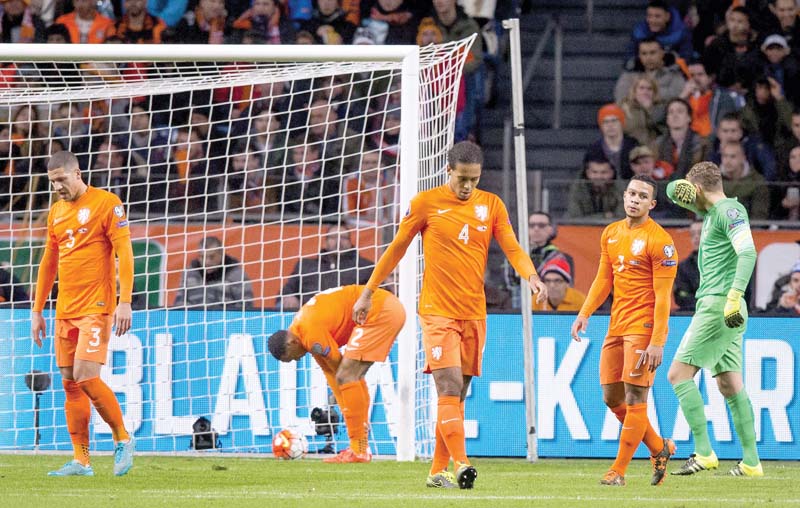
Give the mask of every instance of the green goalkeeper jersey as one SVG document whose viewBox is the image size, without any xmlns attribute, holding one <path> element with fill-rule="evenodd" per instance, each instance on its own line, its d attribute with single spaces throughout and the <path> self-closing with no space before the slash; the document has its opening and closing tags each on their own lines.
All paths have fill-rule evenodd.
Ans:
<svg viewBox="0 0 800 508">
<path fill-rule="evenodd" d="M 734 198 L 727 198 L 717 202 L 709 211 L 703 212 L 693 207 L 686 207 L 704 216 L 698 259 L 698 265 L 700 277 L 700 284 L 696 294 L 697 299 L 710 295 L 718 295 L 725 296 L 732 287 L 744 293 L 756 263 L 756 252 L 749 224 L 748 214 L 743 205 Z M 670 182 L 667 189 L 668 197 L 677 204 L 683 206 L 674 200 L 674 182 Z"/>
</svg>

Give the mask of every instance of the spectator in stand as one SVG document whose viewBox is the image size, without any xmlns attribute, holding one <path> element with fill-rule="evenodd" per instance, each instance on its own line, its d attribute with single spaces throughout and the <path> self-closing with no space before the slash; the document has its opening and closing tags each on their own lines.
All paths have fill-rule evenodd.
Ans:
<svg viewBox="0 0 800 508">
<path fill-rule="evenodd" d="M 394 194 L 394 189 L 383 181 L 380 152 L 375 149 L 362 153 L 360 171 L 345 178 L 343 185 L 344 193 L 342 204 L 342 211 L 346 218 L 348 225 L 358 228 L 379 226 L 391 221 L 392 217 Z"/>
<path fill-rule="evenodd" d="M 176 129 L 169 159 L 168 188 L 168 210 L 170 214 L 184 215 L 190 212 L 195 213 L 211 212 L 219 209 L 220 191 L 221 184 L 219 176 L 218 158 L 209 158 L 207 144 L 202 139 L 197 129 L 184 126 Z"/>
<path fill-rule="evenodd" d="M 480 118 L 483 110 L 484 90 L 483 45 L 479 27 L 476 21 L 467 16 L 461 7 L 456 5 L 456 0 L 433 0 L 433 10 L 431 14 L 443 34 L 444 42 L 456 41 L 470 36 L 474 34 L 478 35 L 467 56 L 464 68 L 464 77 L 466 85 L 465 95 L 466 101 L 462 115 L 457 115 L 455 130 L 455 142 L 463 141 L 472 136 L 476 141 L 480 139 Z"/>
<path fill-rule="evenodd" d="M 280 307 L 284 310 L 290 310 L 297 309 L 304 304 L 318 292 L 340 286 L 355 284 L 366 284 L 374 266 L 372 262 L 360 256 L 357 249 L 353 245 L 351 237 L 351 231 L 348 227 L 340 225 L 333 225 L 326 231 L 320 253 L 316 256 L 303 258 L 297 261 L 291 274 L 281 291 Z"/>
<path fill-rule="evenodd" d="M 685 25 L 677 9 L 670 6 L 665 0 L 650 0 L 647 5 L 645 20 L 640 21 L 634 26 L 629 45 L 629 56 L 634 59 L 637 55 L 637 49 L 640 42 L 646 39 L 654 38 L 660 42 L 665 51 L 675 53 L 687 60 L 691 57 L 693 52 L 691 31 Z"/>
<path fill-rule="evenodd" d="M 793 111 L 791 118 L 790 132 L 787 133 L 785 137 L 780 137 L 776 143 L 776 149 L 778 162 L 777 173 L 777 181 L 791 180 L 790 162 L 790 153 L 796 146 L 800 146 L 800 108 Z"/>
<path fill-rule="evenodd" d="M 638 57 L 633 65 L 626 68 L 617 80 L 614 91 L 615 102 L 621 103 L 631 89 L 634 82 L 640 75 L 644 74 L 652 78 L 658 85 L 659 94 L 662 100 L 666 101 L 679 96 L 685 84 L 685 78 L 683 72 L 677 64 L 675 54 L 665 52 L 660 42 L 652 37 L 641 41 L 638 48 Z"/>
<path fill-rule="evenodd" d="M 192 260 L 184 273 L 181 288 L 174 303 L 175 307 L 185 307 L 189 309 L 203 309 L 240 310 L 252 308 L 254 299 L 252 285 L 239 260 L 226 254 L 222 241 L 218 237 L 208 236 L 199 241 L 198 248 L 200 256 Z"/>
<path fill-rule="evenodd" d="M 20 146 L 12 142 L 11 131 L 8 125 L 1 124 L 0 129 L 0 213 L 19 211 L 25 210 L 27 206 L 27 201 L 24 194 L 30 179 L 28 172 L 29 159 L 21 157 L 21 151 Z"/>
<path fill-rule="evenodd" d="M 604 159 L 610 163 L 614 171 L 619 178 L 627 180 L 632 175 L 629 162 L 630 151 L 638 145 L 637 140 L 624 134 L 625 118 L 625 113 L 620 107 L 613 103 L 604 105 L 598 110 L 597 119 L 601 137 L 589 146 L 584 155 L 584 166 L 589 159 L 598 160 Z"/>
<path fill-rule="evenodd" d="M 768 28 L 767 33 L 778 34 L 783 36 L 792 50 L 796 55 L 800 55 L 800 21 L 798 21 L 798 14 L 799 8 L 796 0 L 775 0 L 770 3 L 769 8 L 772 14 Z"/>
<path fill-rule="evenodd" d="M 658 159 L 664 160 L 672 165 L 675 177 L 682 178 L 693 165 L 705 159 L 708 153 L 708 146 L 705 139 L 700 136 L 691 129 L 692 115 L 691 107 L 684 99 L 675 98 L 667 103 L 667 132 L 657 138 L 654 144 L 656 148 L 656 154 Z"/>
<path fill-rule="evenodd" d="M 230 35 L 231 28 L 228 19 L 228 14 L 223 0 L 200 0 L 195 10 L 188 10 L 174 28 L 177 42 L 192 44 L 222 44 L 226 42 L 226 38 Z"/>
<path fill-rule="evenodd" d="M 716 131 L 715 147 L 708 159 L 719 165 L 721 160 L 719 148 L 722 144 L 729 142 L 740 142 L 745 149 L 747 160 L 753 164 L 753 168 L 769 181 L 776 181 L 777 175 L 775 157 L 771 148 L 759 138 L 758 134 L 746 133 L 744 129 L 741 115 L 737 113 L 729 113 L 722 118 Z"/>
<path fill-rule="evenodd" d="M 94 155 L 94 162 L 90 176 L 91 185 L 104 189 L 117 195 L 125 203 L 130 213 L 146 214 L 149 207 L 147 200 L 148 166 L 139 166 L 137 170 L 129 164 L 129 158 L 127 153 L 121 149 L 120 145 L 112 141 L 105 141 L 99 145 L 99 149 Z"/>
<path fill-rule="evenodd" d="M 164 21 L 148 13 L 146 9 L 146 0 L 125 0 L 124 4 L 125 8 L 125 13 L 117 22 L 115 28 L 115 35 L 124 43 L 150 43 L 161 44 L 161 34 L 167 27 Z"/>
<path fill-rule="evenodd" d="M 558 255 L 544 263 L 538 271 L 542 281 L 548 288 L 547 299 L 539 303 L 533 298 L 532 311 L 545 311 L 576 312 L 580 310 L 587 296 L 573 287 L 573 272 L 567 260 L 562 255 Z"/>
<path fill-rule="evenodd" d="M 13 308 L 28 307 L 30 304 L 30 297 L 27 291 L 10 269 L 11 268 L 4 263 L 0 265 L 0 308 L 5 307 L 15 307 Z"/>
<path fill-rule="evenodd" d="M 263 222 L 265 213 L 271 213 L 278 202 L 280 179 L 276 176 L 268 175 L 268 170 L 264 168 L 263 162 L 257 153 L 246 149 L 237 152 L 229 158 L 230 167 L 227 172 L 227 190 L 228 202 L 227 211 L 242 214 L 242 220 L 254 220 Z"/>
<path fill-rule="evenodd" d="M 361 149 L 362 137 L 348 127 L 347 119 L 340 119 L 335 104 L 331 104 L 327 99 L 319 98 L 313 100 L 309 106 L 307 127 L 306 132 L 307 139 L 322 142 L 321 155 L 326 164 L 346 174 L 351 172 L 357 168 L 359 156 Z"/>
<path fill-rule="evenodd" d="M 47 44 L 64 44 L 71 43 L 71 36 L 68 28 L 64 25 L 58 23 L 54 23 L 46 28 L 45 35 Z"/>
<path fill-rule="evenodd" d="M 39 121 L 39 111 L 35 106 L 28 104 L 20 107 L 14 113 L 12 117 L 12 132 L 11 137 L 13 141 L 20 149 L 20 156 L 25 157 L 40 158 L 44 153 L 44 140 L 48 137 L 45 132 L 45 123 Z"/>
<path fill-rule="evenodd" d="M 165 166 L 169 141 L 169 130 L 152 125 L 152 118 L 144 103 L 131 104 L 130 111 L 129 130 L 130 130 L 128 143 L 131 151 L 131 163 L 136 166 L 142 166 L 147 167 L 150 174 L 165 174 L 167 170 Z"/>
<path fill-rule="evenodd" d="M 786 176 L 785 181 L 790 183 L 790 187 L 786 187 L 776 214 L 778 218 L 794 221 L 800 220 L 800 144 L 790 150 L 788 159 L 789 169 L 788 175 Z"/>
<path fill-rule="evenodd" d="M 760 78 L 756 80 L 747 100 L 747 104 L 742 112 L 742 122 L 748 131 L 757 132 L 762 140 L 769 146 L 776 146 L 776 142 L 780 139 L 785 139 L 790 135 L 791 129 L 792 106 L 783 95 L 781 86 L 774 78 Z"/>
<path fill-rule="evenodd" d="M 786 39 L 780 35 L 773 34 L 768 36 L 761 45 L 761 52 L 759 56 L 759 66 L 757 70 L 759 77 L 764 76 L 777 82 L 781 88 L 780 93 L 794 104 L 800 103 L 800 66 L 796 57 L 792 54 Z"/>
<path fill-rule="evenodd" d="M 699 248 L 703 224 L 702 220 L 696 219 L 689 225 L 689 230 L 692 247 L 692 252 L 684 259 L 679 262 L 677 273 L 673 289 L 673 294 L 674 300 L 680 311 L 689 312 L 695 312 L 696 299 L 695 295 L 699 286 L 700 278 L 698 264 L 698 260 Z"/>
<path fill-rule="evenodd" d="M 147 11 L 154 16 L 162 20 L 170 27 L 174 27 L 181 21 L 187 10 L 188 0 L 147 0 Z"/>
<path fill-rule="evenodd" d="M 361 21 L 361 33 L 365 30 L 369 31 L 374 44 L 413 44 L 416 38 L 419 19 L 414 15 L 412 2 L 408 0 L 362 0 L 361 5 L 362 14 Z"/>
<path fill-rule="evenodd" d="M 42 43 L 46 42 L 46 26 L 39 16 L 34 13 L 30 6 L 30 0 L 4 0 L 0 7 L 0 42 L 5 43 Z"/>
<path fill-rule="evenodd" d="M 744 105 L 744 99 L 735 92 L 726 89 L 717 85 L 713 76 L 707 73 L 705 64 L 699 59 L 688 64 L 688 70 L 690 78 L 686 83 L 679 97 L 685 100 L 690 104 L 692 111 L 692 129 L 701 136 L 708 139 L 714 132 L 721 118 L 726 114 L 738 111 Z"/>
<path fill-rule="evenodd" d="M 246 10 L 234 21 L 232 28 L 247 32 L 254 32 L 261 36 L 268 44 L 291 44 L 295 39 L 295 31 L 291 21 L 282 15 L 275 0 L 253 0 L 252 7 Z"/>
<path fill-rule="evenodd" d="M 247 138 L 246 148 L 255 153 L 259 154 L 264 161 L 266 168 L 276 168 L 283 165 L 286 147 L 286 131 L 282 129 L 279 115 L 268 110 L 264 110 L 252 117 L 250 132 Z"/>
<path fill-rule="evenodd" d="M 658 86 L 652 78 L 646 75 L 642 75 L 634 80 L 632 87 L 627 96 L 620 105 L 625 114 L 624 129 L 625 134 L 635 138 L 639 144 L 645 145 L 651 144 L 662 131 L 665 118 L 665 105 L 658 95 Z"/>
<path fill-rule="evenodd" d="M 284 207 L 287 212 L 299 214 L 308 217 L 335 215 L 339 212 L 339 197 L 341 174 L 335 162 L 322 160 L 322 142 L 312 142 L 306 143 L 302 140 L 297 140 L 290 143 L 286 172 L 282 189 Z"/>
<path fill-rule="evenodd" d="M 769 189 L 763 176 L 753 170 L 745 155 L 745 150 L 740 142 L 729 142 L 722 145 L 720 170 L 722 175 L 724 192 L 727 196 L 736 198 L 748 211 L 750 220 L 767 220 L 769 213 Z"/>
<path fill-rule="evenodd" d="M 742 93 L 748 89 L 754 77 L 754 73 L 758 66 L 758 48 L 755 31 L 751 30 L 750 15 L 746 8 L 740 6 L 730 9 L 725 16 L 726 32 L 715 37 L 711 43 L 706 47 L 703 57 L 708 73 L 714 75 L 718 83 L 724 86 L 733 88 L 737 92 Z"/>
<path fill-rule="evenodd" d="M 340 0 L 317 0 L 316 4 L 316 8 L 312 11 L 311 18 L 302 25 L 302 29 L 316 36 L 316 39 L 325 44 L 351 44 L 357 27 L 347 20 L 347 13 L 342 9 Z"/>
<path fill-rule="evenodd" d="M 800 316 L 800 259 L 792 267 L 789 274 L 778 278 L 774 285 L 773 297 L 766 307 L 766 311 L 796 316 Z"/>
<path fill-rule="evenodd" d="M 583 169 L 579 174 L 577 180 L 570 185 L 568 200 L 567 218 L 590 218 L 609 219 L 621 217 L 623 213 L 623 189 L 616 184 L 614 169 L 607 159 L 598 157 L 585 160 Z"/>
<path fill-rule="evenodd" d="M 56 23 L 64 25 L 68 28 L 72 43 L 103 43 L 108 36 L 114 33 L 114 21 L 102 15 L 97 12 L 97 3 L 93 0 L 73 0 L 74 11 L 63 15 L 56 19 Z"/>
<path fill-rule="evenodd" d="M 571 255 L 561 250 L 551 242 L 557 237 L 557 228 L 550 214 L 542 211 L 535 211 L 529 217 L 529 241 L 531 249 L 530 254 L 531 259 L 537 272 L 541 274 L 540 268 L 546 263 L 555 257 L 560 256 L 564 258 L 567 262 L 570 274 L 574 272 L 574 262 Z"/>
<path fill-rule="evenodd" d="M 649 212 L 653 218 L 682 217 L 686 215 L 680 208 L 672 204 L 666 194 L 666 185 L 675 169 L 668 162 L 661 160 L 657 160 L 652 150 L 647 146 L 638 146 L 631 151 L 629 159 L 632 171 L 634 175 L 647 175 L 659 184 L 656 190 L 656 199 L 658 206 Z"/>
</svg>

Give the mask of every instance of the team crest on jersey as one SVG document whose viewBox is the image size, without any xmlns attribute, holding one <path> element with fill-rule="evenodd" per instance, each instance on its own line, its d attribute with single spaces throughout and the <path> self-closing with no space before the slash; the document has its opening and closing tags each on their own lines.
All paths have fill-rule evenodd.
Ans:
<svg viewBox="0 0 800 508">
<path fill-rule="evenodd" d="M 477 218 L 481 221 L 485 221 L 488 217 L 488 206 L 486 205 L 476 205 L 475 208 L 475 213 Z"/>
<path fill-rule="evenodd" d="M 645 241 L 641 239 L 635 239 L 631 246 L 631 251 L 633 255 L 639 255 L 644 249 L 645 245 Z"/>
<path fill-rule="evenodd" d="M 82 208 L 78 210 L 77 218 L 78 222 L 82 225 L 86 224 L 89 220 L 90 216 L 90 209 L 88 208 Z"/>
<path fill-rule="evenodd" d="M 116 205 L 113 210 L 115 215 L 120 218 L 124 217 L 125 213 L 124 214 L 124 209 L 122 205 Z"/>
<path fill-rule="evenodd" d="M 663 249 L 664 256 L 667 258 L 671 258 L 675 254 L 675 250 L 674 246 L 670 244 L 671 245 L 665 245 Z"/>
</svg>

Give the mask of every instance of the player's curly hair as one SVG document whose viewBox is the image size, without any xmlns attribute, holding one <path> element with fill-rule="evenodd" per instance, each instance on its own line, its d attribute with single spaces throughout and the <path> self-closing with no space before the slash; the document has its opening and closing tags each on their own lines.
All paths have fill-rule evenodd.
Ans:
<svg viewBox="0 0 800 508">
<path fill-rule="evenodd" d="M 720 169 L 715 163 L 708 161 L 702 161 L 693 165 L 687 174 L 686 179 L 692 182 L 699 184 L 703 189 L 710 190 L 720 190 L 722 187 L 722 178 Z"/>
<path fill-rule="evenodd" d="M 287 330 L 279 330 L 271 335 L 268 339 L 268 349 L 273 356 L 278 360 L 282 358 L 286 352 L 287 335 L 288 335 Z"/>
<path fill-rule="evenodd" d="M 467 164 L 483 164 L 483 156 L 482 149 L 476 144 L 469 141 L 463 141 L 455 144 L 448 152 L 447 157 L 447 161 L 450 168 L 454 168 L 458 163 Z"/>
</svg>

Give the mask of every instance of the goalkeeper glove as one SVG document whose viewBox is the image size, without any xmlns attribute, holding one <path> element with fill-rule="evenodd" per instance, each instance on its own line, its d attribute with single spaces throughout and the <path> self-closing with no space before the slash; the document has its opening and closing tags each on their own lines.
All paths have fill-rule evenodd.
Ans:
<svg viewBox="0 0 800 508">
<path fill-rule="evenodd" d="M 679 204 L 690 205 L 694 204 L 696 197 L 696 189 L 694 185 L 687 180 L 683 179 L 675 180 L 674 193 L 674 198 Z"/>
<path fill-rule="evenodd" d="M 724 318 L 726 326 L 730 328 L 736 328 L 744 324 L 744 318 L 741 313 L 741 301 L 743 293 L 737 289 L 731 288 L 728 293 L 726 303 L 724 309 Z"/>
</svg>

